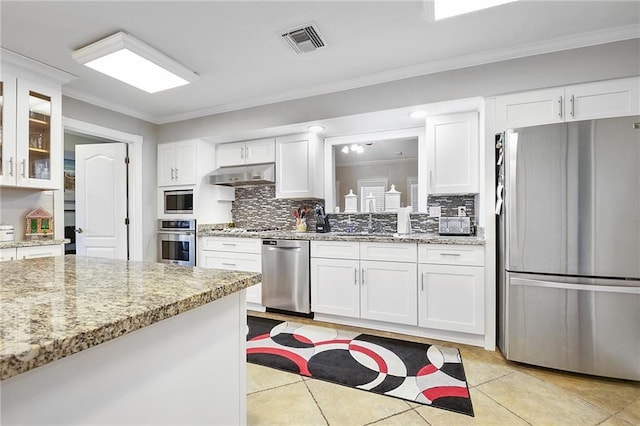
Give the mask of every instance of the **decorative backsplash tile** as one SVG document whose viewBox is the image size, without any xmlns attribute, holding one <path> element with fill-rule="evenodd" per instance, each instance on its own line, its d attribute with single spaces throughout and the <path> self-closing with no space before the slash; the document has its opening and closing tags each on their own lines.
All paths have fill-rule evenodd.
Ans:
<svg viewBox="0 0 640 426">
<path fill-rule="evenodd" d="M 235 200 L 232 204 L 232 217 L 236 227 L 249 229 L 264 228 L 283 230 L 294 230 L 296 221 L 291 213 L 298 208 L 306 206 L 311 209 L 308 219 L 308 230 L 312 232 L 315 228 L 315 217 L 313 213 L 313 208 L 317 202 L 324 204 L 323 200 L 309 200 L 275 199 L 275 185 L 259 185 L 255 186 L 235 187 Z M 459 206 L 464 206 L 473 226 L 477 227 L 477 218 L 475 208 L 477 195 L 473 194 L 463 195 L 429 196 L 428 201 L 428 206 L 440 206 L 442 216 L 457 216 Z M 368 229 L 369 214 L 360 213 L 356 214 L 336 213 L 330 213 L 328 216 L 332 232 L 362 232 Z M 427 213 L 410 213 L 412 232 L 417 233 L 438 233 L 438 217 L 429 217 Z M 372 218 L 372 223 L 375 232 L 397 232 L 397 215 L 388 213 L 373 213 Z"/>
<path fill-rule="evenodd" d="M 315 230 L 315 217 L 313 210 L 316 203 L 324 204 L 324 200 L 275 199 L 275 185 L 255 185 L 255 186 L 235 187 L 235 200 L 232 204 L 232 217 L 236 227 L 252 229 L 253 228 L 271 228 L 281 230 L 291 230 L 295 229 L 296 219 L 292 214 L 297 208 L 306 206 L 310 208 L 307 224 L 309 230 Z"/>
</svg>

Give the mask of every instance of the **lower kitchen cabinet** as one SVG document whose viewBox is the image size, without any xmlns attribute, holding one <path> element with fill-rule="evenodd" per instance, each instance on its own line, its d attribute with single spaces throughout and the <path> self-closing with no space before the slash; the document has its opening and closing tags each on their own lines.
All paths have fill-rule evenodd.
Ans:
<svg viewBox="0 0 640 426">
<path fill-rule="evenodd" d="M 417 325 L 417 305 L 416 296 L 417 288 L 415 254 L 415 244 L 408 244 L 413 247 L 413 262 L 375 261 L 358 258 L 337 259 L 335 254 L 360 253 L 366 257 L 368 252 L 382 253 L 387 243 L 353 243 L 335 242 L 336 250 L 329 254 L 332 243 L 311 241 L 311 292 L 312 312 L 409 325 Z M 328 257 L 313 257 L 323 253 Z M 351 249 L 344 244 L 352 244 Z M 400 248 L 399 244 L 391 248 Z"/>
<path fill-rule="evenodd" d="M 207 268 L 213 268 L 238 271 L 262 272 L 261 239 L 229 237 L 202 237 L 200 243 L 197 265 Z M 257 284 L 248 288 L 246 292 L 246 302 L 260 307 L 262 302 L 261 284 Z"/>
<path fill-rule="evenodd" d="M 419 247 L 418 255 L 420 264 L 418 269 L 419 277 L 418 306 L 418 325 L 422 327 L 474 334 L 484 334 L 484 246 L 449 246 L 425 245 Z"/>
<path fill-rule="evenodd" d="M 0 261 L 6 261 L 22 259 L 27 259 L 57 256 L 62 256 L 64 252 L 63 245 L 55 244 L 53 245 L 34 246 L 11 248 L 4 248 L 0 249 Z"/>
</svg>

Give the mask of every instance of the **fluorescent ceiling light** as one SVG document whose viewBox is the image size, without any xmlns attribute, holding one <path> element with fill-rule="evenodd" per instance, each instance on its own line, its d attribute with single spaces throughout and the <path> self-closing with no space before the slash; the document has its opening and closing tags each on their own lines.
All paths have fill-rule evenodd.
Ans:
<svg viewBox="0 0 640 426">
<path fill-rule="evenodd" d="M 149 93 L 153 93 L 188 84 L 199 77 L 192 71 L 165 55 L 142 42 L 123 32 L 119 32 L 108 37 L 77 50 L 72 53 L 73 58 L 80 63 L 105 74 Z"/>
<path fill-rule="evenodd" d="M 434 16 L 435 20 L 439 20 L 472 12 L 479 10 L 485 9 L 516 1 L 518 0 L 434 0 Z"/>
</svg>

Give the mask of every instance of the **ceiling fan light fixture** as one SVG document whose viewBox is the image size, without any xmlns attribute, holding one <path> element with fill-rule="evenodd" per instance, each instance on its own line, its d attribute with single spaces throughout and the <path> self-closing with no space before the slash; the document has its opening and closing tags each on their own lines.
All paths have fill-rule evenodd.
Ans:
<svg viewBox="0 0 640 426">
<path fill-rule="evenodd" d="M 88 67 L 149 93 L 154 93 L 188 84 L 198 79 L 197 74 L 176 61 L 126 33 L 121 31 L 108 37 L 76 50 L 72 53 L 72 57 L 78 62 Z"/>
</svg>

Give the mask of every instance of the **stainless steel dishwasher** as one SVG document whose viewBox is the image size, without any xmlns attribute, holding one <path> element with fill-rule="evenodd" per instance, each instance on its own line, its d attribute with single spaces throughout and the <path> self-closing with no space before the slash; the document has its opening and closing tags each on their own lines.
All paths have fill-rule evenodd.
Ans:
<svg viewBox="0 0 640 426">
<path fill-rule="evenodd" d="M 262 304 L 267 308 L 307 314 L 311 314 L 310 299 L 310 246 L 309 241 L 264 239 L 262 247 Z"/>
</svg>

